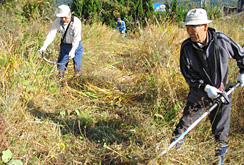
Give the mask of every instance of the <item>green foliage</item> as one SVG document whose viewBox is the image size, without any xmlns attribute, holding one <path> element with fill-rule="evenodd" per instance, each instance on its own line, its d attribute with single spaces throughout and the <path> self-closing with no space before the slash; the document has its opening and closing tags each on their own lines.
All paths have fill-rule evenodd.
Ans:
<svg viewBox="0 0 244 165">
<path fill-rule="evenodd" d="M 0 4 L 5 4 L 7 1 L 8 0 L 0 0 Z"/>
<path fill-rule="evenodd" d="M 119 11 L 120 9 L 124 14 L 124 10 L 122 6 L 118 4 L 112 3 L 109 1 L 103 1 L 102 4 L 102 9 L 100 14 L 101 20 L 102 23 L 107 25 L 111 27 L 115 27 L 116 25 L 116 21 L 118 17 L 121 17 Z"/>
<path fill-rule="evenodd" d="M 207 11 L 209 19 L 211 19 L 211 20 L 219 18 L 221 14 L 221 10 L 219 10 L 220 5 L 219 7 L 219 5 L 215 6 L 214 6 L 210 8 L 206 6 L 202 7 Z"/>
<path fill-rule="evenodd" d="M 98 21 L 99 21 L 98 15 L 100 12 L 102 8 L 101 9 L 101 4 L 99 0 L 83 0 L 83 1 L 82 5 L 79 1 L 73 1 L 73 3 L 71 5 L 72 9 L 73 9 L 77 12 L 77 16 L 82 17 L 83 20 L 89 22 L 90 24 L 95 22 Z M 79 8 L 81 8 L 81 12 L 80 13 Z M 76 7 L 78 4 L 78 8 Z"/>
<path fill-rule="evenodd" d="M 15 12 L 15 11 L 17 8 L 16 7 L 18 3 L 16 2 L 18 1 L 10 0 L 2 0 L 0 4 L 2 5 L 0 7 L 5 9 L 9 11 L 10 12 Z"/>
<path fill-rule="evenodd" d="M 190 8 L 185 4 L 182 4 L 178 5 L 178 0 L 173 0 L 171 4 L 166 0 L 165 7 L 166 5 L 166 20 L 169 20 L 175 22 L 180 22 L 184 21 L 186 15 Z"/>
<path fill-rule="evenodd" d="M 110 1 L 102 0 L 104 1 L 92 0 L 84 0 L 81 4 L 81 1 L 75 0 L 71 3 L 71 8 L 74 12 L 75 10 L 76 15 L 80 17 L 87 22 L 92 23 L 96 21 L 102 22 L 104 24 L 114 27 L 116 26 L 116 21 L 119 16 L 121 18 L 125 21 L 127 25 L 127 29 L 132 29 L 138 26 L 146 26 L 149 19 L 152 18 L 154 13 L 153 4 L 152 0 L 143 0 L 135 1 L 137 0 L 131 1 L 120 0 L 116 1 Z"/>
<path fill-rule="evenodd" d="M 0 35 L 1 40 L 0 63 L 0 101 L 0 133 L 0 147 L 2 151 L 10 148 L 14 154 L 9 162 L 15 157 L 28 164 L 147 164 L 147 161 L 155 157 L 158 151 L 167 147 L 173 130 L 182 114 L 187 96 L 188 87 L 180 72 L 179 61 L 180 43 L 188 36 L 184 28 L 178 27 L 175 23 L 159 22 L 155 25 L 151 22 L 141 29 L 141 35 L 136 33 L 122 42 L 119 34 L 111 32 L 111 28 L 96 22 L 90 25 L 84 25 L 82 31 L 82 42 L 85 48 L 82 66 L 83 75 L 81 79 L 73 78 L 73 66 L 71 62 L 66 71 L 64 79 L 60 80 L 56 79 L 57 69 L 43 60 L 37 52 L 37 48 L 44 39 L 50 27 L 45 22 L 33 21 L 26 26 L 16 21 L 16 16 L 12 13 L 0 11 L 2 25 Z M 158 164 L 192 164 L 196 162 L 200 164 L 212 164 L 214 152 L 213 145 L 214 140 L 209 134 L 210 122 L 203 122 L 194 131 L 189 134 L 184 151 L 173 150 L 169 152 L 172 156 L 159 158 Z M 243 102 L 244 94 L 241 88 L 233 94 L 232 125 L 230 137 L 230 142 L 232 146 L 228 155 L 229 164 L 240 164 L 244 163 L 243 153 L 239 152 L 243 150 L 243 137 L 238 135 L 243 133 Z M 103 3 L 107 5 L 106 13 L 113 24 L 119 16 L 133 26 L 133 15 L 128 15 L 131 5 L 134 1 L 123 0 L 118 4 L 107 1 Z M 226 31 L 237 41 L 242 42 L 244 37 L 241 24 L 225 21 L 219 22 L 217 29 Z M 59 37 L 50 46 L 52 52 L 49 57 L 55 59 L 59 45 Z M 163 21 L 168 18 L 167 13 L 157 13 L 157 16 Z M 232 73 L 237 73 L 237 68 L 231 67 Z M 185 11 L 178 6 L 176 12 Z M 11 157 L 4 154 L 7 161 Z M 232 80 L 236 80 L 236 74 Z M 1 159 L 0 164 L 4 164 Z M 50 73 L 53 68 L 54 72 Z"/>
<path fill-rule="evenodd" d="M 178 22 L 183 22 L 187 13 L 189 9 L 190 8 L 183 6 L 185 5 L 180 5 L 179 7 L 178 5 L 176 12 L 176 16 L 175 21 Z"/>
<path fill-rule="evenodd" d="M 3 151 L 2 154 L 2 160 L 4 163 L 8 163 L 12 158 L 13 154 L 10 150 L 5 150 L 7 151 Z"/>
<path fill-rule="evenodd" d="M 82 15 L 82 9 L 83 5 L 81 1 L 82 0 L 73 0 L 73 1 L 70 7 L 71 9 L 71 11 L 73 11 L 75 16 L 79 17 L 79 19 Z"/>
<path fill-rule="evenodd" d="M 9 149 L 5 151 L 2 151 L 2 160 L 3 162 L 8 164 L 9 165 L 22 165 L 24 164 L 20 161 L 15 159 L 13 159 L 13 154 Z"/>
<path fill-rule="evenodd" d="M 131 9 L 128 14 L 132 16 L 132 20 L 130 20 L 134 22 L 138 25 L 137 26 L 145 27 L 147 25 L 147 21 L 150 20 L 151 17 L 153 17 L 154 10 L 153 8 L 153 4 L 152 0 L 138 0 L 140 1 L 136 1 L 136 3 L 131 3 Z"/>
<path fill-rule="evenodd" d="M 184 21 L 186 13 L 192 8 L 197 7 L 195 2 L 190 2 L 188 1 L 183 4 L 178 5 L 178 0 L 174 0 L 170 3 L 166 0 L 165 4 L 166 6 L 166 12 L 162 13 L 163 12 L 155 12 L 153 6 L 153 0 L 116 0 L 112 1 L 102 0 L 74 0 L 71 4 L 72 11 L 75 11 L 75 15 L 81 18 L 87 23 L 101 22 L 111 27 L 115 27 L 117 18 L 119 17 L 126 22 L 127 31 L 132 31 L 135 29 L 147 26 L 148 22 L 150 24 L 155 23 L 155 21 L 168 21 L 168 20 L 177 22 L 181 23 Z M 210 18 L 218 18 L 220 14 L 218 7 L 211 7 L 209 8 L 205 7 L 209 14 Z"/>
<path fill-rule="evenodd" d="M 48 16 L 48 13 L 43 12 L 45 11 L 49 11 L 47 9 L 51 7 L 50 4 L 52 1 L 53 0 L 44 1 L 46 2 L 40 1 L 34 0 L 36 1 L 27 1 L 27 3 L 23 6 L 23 10 L 22 14 L 25 18 L 30 19 L 36 19 L 41 16 L 43 17 L 44 16 Z"/>
</svg>

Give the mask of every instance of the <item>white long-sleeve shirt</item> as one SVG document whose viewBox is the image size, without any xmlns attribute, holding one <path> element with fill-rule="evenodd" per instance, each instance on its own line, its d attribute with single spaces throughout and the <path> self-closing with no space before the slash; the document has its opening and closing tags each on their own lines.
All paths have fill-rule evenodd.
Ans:
<svg viewBox="0 0 244 165">
<path fill-rule="evenodd" d="M 81 30 L 82 28 L 80 19 L 74 16 L 74 21 L 72 22 L 71 23 L 67 32 L 66 33 L 65 40 L 64 38 L 63 42 L 68 44 L 72 44 L 72 48 L 69 54 L 73 53 L 74 54 L 76 49 L 77 49 L 81 40 Z M 57 33 L 57 31 L 60 31 L 62 36 L 63 37 L 68 25 L 68 23 L 63 23 L 61 19 L 59 18 L 57 18 L 53 23 L 53 24 L 50 31 L 49 32 L 45 40 L 43 46 L 44 51 L 48 46 L 54 39 Z M 71 19 L 70 20 L 71 22 Z"/>
</svg>

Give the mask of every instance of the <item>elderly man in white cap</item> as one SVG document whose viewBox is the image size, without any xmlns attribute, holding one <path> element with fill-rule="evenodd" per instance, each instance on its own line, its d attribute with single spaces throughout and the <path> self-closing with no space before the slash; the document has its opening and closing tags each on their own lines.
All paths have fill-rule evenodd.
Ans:
<svg viewBox="0 0 244 165">
<path fill-rule="evenodd" d="M 181 47 L 180 56 L 180 68 L 183 75 L 190 88 L 186 106 L 184 109 L 182 117 L 177 125 L 173 135 L 176 137 L 183 133 L 189 126 L 201 116 L 206 109 L 205 105 L 211 105 L 214 99 L 218 97 L 222 92 L 230 87 L 230 83 L 227 78 L 228 72 L 228 62 L 230 58 L 234 58 L 237 62 L 239 69 L 239 75 L 237 79 L 243 87 L 244 85 L 244 49 L 227 35 L 208 26 L 208 24 L 213 21 L 207 19 L 207 12 L 201 8 L 189 10 L 186 16 L 186 19 L 183 25 L 185 25 L 189 38 L 184 41 Z M 231 104 L 221 104 L 219 107 L 212 111 L 209 117 L 212 127 L 212 132 L 215 137 L 216 143 L 216 164 L 222 164 L 224 159 L 224 155 L 228 146 L 228 134 L 230 126 L 230 122 Z M 184 143 L 181 140 L 175 147 L 179 147 Z M 229 100 L 231 100 L 231 96 L 229 96 Z"/>
<path fill-rule="evenodd" d="M 60 47 L 60 54 L 58 59 L 58 63 L 65 63 L 65 65 L 58 65 L 59 72 L 59 76 L 62 77 L 64 76 L 64 73 L 68 65 L 68 60 L 73 58 L 75 76 L 81 76 L 81 72 L 80 72 L 82 57 L 83 51 L 83 47 L 81 41 L 81 22 L 77 17 L 73 16 L 70 10 L 70 7 L 66 5 L 60 5 L 55 13 L 58 18 L 54 21 L 50 31 L 49 32 L 45 40 L 43 46 L 38 50 L 43 51 L 45 51 L 48 46 L 54 39 L 57 33 L 57 31 L 60 31 L 62 36 Z"/>
</svg>

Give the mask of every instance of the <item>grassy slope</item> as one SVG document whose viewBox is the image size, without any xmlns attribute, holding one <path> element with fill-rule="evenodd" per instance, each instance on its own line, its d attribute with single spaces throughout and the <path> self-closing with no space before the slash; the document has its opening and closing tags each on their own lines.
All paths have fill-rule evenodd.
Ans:
<svg viewBox="0 0 244 165">
<path fill-rule="evenodd" d="M 187 36 L 184 28 L 166 22 L 148 26 L 135 35 L 128 34 L 123 42 L 119 33 L 113 33 L 112 29 L 99 24 L 83 25 L 82 40 L 84 51 L 82 66 L 83 75 L 82 79 L 73 78 L 72 62 L 68 68 L 63 80 L 56 79 L 56 69 L 52 71 L 52 66 L 42 60 L 36 50 L 45 37 L 51 25 L 35 21 L 31 24 L 20 24 L 17 18 L 2 12 L 1 20 L 3 24 L 0 33 L 0 78 L 0 98 L 1 102 L 0 121 L 0 152 L 9 149 L 14 153 L 14 158 L 21 160 L 25 164 L 138 164 L 145 164 L 157 154 L 161 149 L 165 149 L 169 143 L 171 133 L 180 117 L 187 97 L 188 87 L 179 71 L 179 51 L 181 43 Z M 185 146 L 180 150 L 173 150 L 167 155 L 158 160 L 158 164 L 212 164 L 214 151 L 213 140 L 209 123 L 206 119 L 187 137 Z M 243 106 L 243 89 L 238 89 L 234 94 L 233 100 L 232 121 L 230 136 L 230 147 L 226 157 L 229 164 L 240 164 L 244 162 L 243 119 L 244 115 Z M 225 32 L 243 45 L 244 37 L 241 27 L 234 19 L 223 21 L 219 20 L 214 27 Z M 49 47 L 50 59 L 57 56 L 59 39 L 57 38 Z M 237 73 L 235 62 L 231 62 L 231 79 L 234 84 Z"/>
</svg>

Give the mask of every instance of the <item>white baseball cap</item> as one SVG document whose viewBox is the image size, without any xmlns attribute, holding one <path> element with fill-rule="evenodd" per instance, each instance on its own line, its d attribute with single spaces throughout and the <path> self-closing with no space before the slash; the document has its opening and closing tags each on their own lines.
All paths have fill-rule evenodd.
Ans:
<svg viewBox="0 0 244 165">
<path fill-rule="evenodd" d="M 181 25 L 198 25 L 207 24 L 211 22 L 212 22 L 212 20 L 208 20 L 207 13 L 205 9 L 199 8 L 195 8 L 197 9 L 193 9 L 188 12 L 186 16 L 185 22 Z"/>
<path fill-rule="evenodd" d="M 57 17 L 64 17 L 68 16 L 68 15 L 70 12 L 70 7 L 66 5 L 60 5 L 55 13 Z"/>
</svg>

